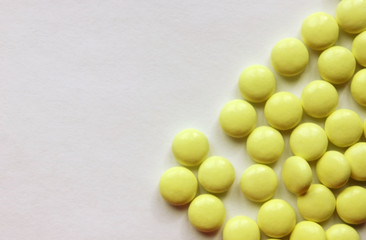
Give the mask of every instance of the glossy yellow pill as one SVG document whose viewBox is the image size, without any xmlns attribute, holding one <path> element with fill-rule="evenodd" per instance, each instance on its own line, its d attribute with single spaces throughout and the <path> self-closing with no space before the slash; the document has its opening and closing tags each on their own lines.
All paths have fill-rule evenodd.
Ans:
<svg viewBox="0 0 366 240">
<path fill-rule="evenodd" d="M 278 183 L 277 175 L 275 173 L 272 168 L 262 164 L 254 164 L 245 170 L 242 175 L 240 183 L 241 189 L 244 195 L 250 200 L 256 202 L 262 202 L 266 201 L 272 197 L 277 189 Z"/>
<path fill-rule="evenodd" d="M 272 199 L 263 204 L 260 208 L 258 212 L 257 218 L 257 222 L 259 227 L 266 235 L 270 237 L 281 238 L 290 234 L 294 227 L 296 223 L 296 215 L 294 209 L 285 201 L 281 199 Z"/>
<path fill-rule="evenodd" d="M 316 80 L 311 82 L 303 89 L 301 97 L 301 101 L 304 111 L 310 116 L 316 118 L 322 118 L 326 117 L 332 113 L 335 109 L 338 104 L 338 95 L 337 91 L 333 85 L 328 82 L 321 80 Z"/>
<path fill-rule="evenodd" d="M 302 38 L 306 45 L 315 50 L 323 50 L 334 45 L 338 38 L 339 32 L 339 28 L 337 22 L 334 17 L 333 17 L 327 13 L 323 12 L 318 12 L 310 15 L 303 21 L 301 28 L 301 32 Z"/>
<path fill-rule="evenodd" d="M 366 67 L 366 30 L 355 37 L 352 44 L 352 52 L 356 60 L 361 66 Z"/>
<path fill-rule="evenodd" d="M 330 218 L 333 213 L 335 209 L 335 198 L 332 192 L 328 188 L 321 184 L 312 184 L 308 190 L 304 195 L 298 196 L 297 201 L 298 210 L 303 218 L 310 221 L 318 222 L 322 222 Z"/>
<path fill-rule="evenodd" d="M 229 102 L 225 104 L 220 113 L 219 117 L 219 121 L 222 128 L 227 135 L 237 138 L 241 138 L 247 136 L 254 128 L 256 124 L 257 120 L 257 115 L 255 110 L 253 106 L 249 103 L 243 100 L 237 99 Z"/>
<path fill-rule="evenodd" d="M 339 3 L 336 10 L 336 18 L 339 25 L 344 31 L 353 34 L 359 33 L 365 30 L 366 30 L 366 1 L 364 0 L 343 0 L 339 2 Z"/>
<path fill-rule="evenodd" d="M 303 72 L 309 60 L 309 54 L 307 49 L 303 43 L 299 40 L 294 38 L 285 38 L 276 43 L 272 49 L 271 56 L 271 61 L 274 68 L 279 74 L 287 77 L 291 77 L 299 74 Z"/>
<path fill-rule="evenodd" d="M 338 195 L 336 208 L 339 216 L 344 222 L 351 224 L 361 224 L 366 222 L 366 189 L 360 186 L 352 186 L 345 189 Z"/>
<path fill-rule="evenodd" d="M 345 157 L 348 161 L 349 164 L 351 168 L 351 178 L 352 178 L 359 181 L 366 181 L 366 142 L 359 142 L 349 148 L 345 151 Z"/>
<path fill-rule="evenodd" d="M 354 73 L 356 65 L 355 59 L 351 51 L 344 47 L 338 46 L 334 46 L 327 49 L 321 53 L 318 59 L 318 69 L 320 74 L 323 79 L 331 83 L 336 84 L 341 84 L 345 83 L 350 80 Z"/>
<path fill-rule="evenodd" d="M 231 163 L 226 159 L 222 157 L 216 156 L 212 156 L 205 160 L 200 166 L 198 170 L 198 178 L 199 182 L 202 186 L 204 188 L 209 192 L 214 193 L 221 193 L 227 191 L 230 187 L 234 181 L 235 177 L 235 171 Z"/>
<path fill-rule="evenodd" d="M 366 106 L 366 69 L 361 69 L 363 70 L 358 71 L 354 76 L 351 83 L 351 92 L 352 96 L 357 103 L 363 106 Z"/>
<path fill-rule="evenodd" d="M 262 126 L 253 130 L 253 131 L 249 136 L 247 140 L 246 148 L 248 153 L 253 160 L 259 163 L 269 164 L 277 161 L 282 154 L 284 149 L 284 141 L 283 137 L 280 132 L 273 128 L 268 126 Z"/>
<path fill-rule="evenodd" d="M 260 240 L 260 232 L 258 226 L 256 222 L 250 218 L 246 216 L 238 216 L 231 218 L 225 225 L 223 232 L 223 240 L 240 240 L 244 239 L 249 240 Z"/>
<path fill-rule="evenodd" d="M 268 123 L 273 127 L 280 130 L 288 130 L 295 127 L 301 120 L 303 111 L 300 100 L 294 95 L 288 92 L 278 92 L 271 96 L 267 101 L 265 105 L 264 111 L 265 117 Z"/>
<path fill-rule="evenodd" d="M 162 196 L 166 201 L 173 205 L 179 206 L 184 205 L 190 202 L 195 196 L 197 192 L 197 188 L 198 186 L 196 178 L 193 173 L 189 170 L 183 167 L 174 167 L 169 169 L 161 176 L 159 184 L 159 189 Z"/>
<path fill-rule="evenodd" d="M 175 137 L 172 144 L 172 150 L 175 157 L 179 163 L 185 166 L 196 166 L 200 164 L 205 158 L 209 150 L 209 143 L 207 138 L 201 131 L 194 129 L 185 129 L 178 133 Z"/>
<path fill-rule="evenodd" d="M 294 229 L 291 234 L 289 240 L 309 240 L 307 239 L 316 240 L 327 240 L 325 232 L 323 228 L 318 224 L 314 222 L 308 221 L 304 221 L 297 223 Z"/>
<path fill-rule="evenodd" d="M 362 136 L 363 130 L 362 121 L 358 114 L 352 110 L 346 109 L 339 109 L 334 112 L 326 119 L 325 124 L 325 131 L 330 141 L 335 145 L 339 147 L 346 147 L 350 146 L 359 141 L 360 137 Z"/>
<path fill-rule="evenodd" d="M 223 223 L 225 219 L 225 208 L 221 200 L 215 196 L 208 194 L 202 194 L 195 198 L 191 203 L 188 209 L 188 216 L 189 220 L 194 227 L 198 230 L 202 232 L 210 232 L 215 231 L 219 229 Z"/>
<path fill-rule="evenodd" d="M 302 123 L 294 129 L 290 136 L 290 146 L 292 151 L 294 155 L 299 156 L 303 158 L 308 161 L 313 161 L 319 159 L 325 152 L 327 148 L 328 144 L 328 140 L 327 136 L 325 132 L 319 125 L 312 123 Z"/>
<path fill-rule="evenodd" d="M 262 65 L 253 65 L 244 69 L 239 78 L 239 89 L 243 97 L 247 100 L 251 102 L 256 102 L 254 103 L 262 102 L 268 99 L 274 92 L 276 87 L 276 83 L 275 78 L 271 70 L 266 67 Z"/>
<path fill-rule="evenodd" d="M 360 237 L 356 230 L 350 226 L 345 224 L 335 224 L 326 230 L 326 234 L 327 240 L 360 240 Z"/>
<path fill-rule="evenodd" d="M 329 188 L 339 188 L 345 185 L 348 181 L 351 174 L 351 169 L 350 165 L 347 160 L 343 154 L 337 151 L 328 151 L 321 157 L 317 163 L 316 167 L 316 171 L 318 178 L 322 184 Z"/>
<path fill-rule="evenodd" d="M 307 191 L 310 186 L 312 182 L 312 171 L 308 162 L 304 159 L 300 157 L 296 156 L 292 156 L 292 157 L 287 158 L 282 168 L 282 179 L 288 191 L 297 195 L 303 194 Z"/>
</svg>

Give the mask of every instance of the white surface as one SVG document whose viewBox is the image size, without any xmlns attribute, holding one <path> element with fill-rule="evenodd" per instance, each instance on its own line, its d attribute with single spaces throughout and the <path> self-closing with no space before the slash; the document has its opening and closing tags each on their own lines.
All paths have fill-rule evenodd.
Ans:
<svg viewBox="0 0 366 240">
<path fill-rule="evenodd" d="M 202 1 L 188 0 L 180 1 L 92 0 L 86 1 L 0 0 L 0 170 L 0 240 L 33 240 L 166 239 L 221 239 L 221 231 L 208 235 L 197 232 L 188 222 L 185 209 L 174 208 L 164 202 L 158 192 L 159 177 L 168 168 L 177 165 L 170 150 L 170 144 L 175 134 L 184 128 L 193 127 L 200 129 L 208 136 L 211 146 L 210 155 L 222 155 L 232 161 L 237 175 L 235 183 L 228 193 L 221 196 L 227 209 L 227 219 L 239 214 L 245 214 L 255 219 L 259 205 L 245 199 L 238 186 L 240 175 L 253 162 L 245 152 L 245 141 L 236 141 L 224 135 L 217 122 L 219 109 L 229 100 L 241 97 L 237 88 L 237 78 L 242 69 L 251 64 L 264 64 L 270 66 L 269 57 L 272 44 L 285 37 L 298 37 L 302 20 L 311 13 L 324 10 L 334 16 L 337 0 Z M 316 53 L 311 52 L 312 58 L 305 72 L 299 79 L 286 80 L 277 76 L 278 90 L 290 90 L 298 96 L 306 83 L 319 77 L 316 66 Z M 366 111 L 351 99 L 348 85 L 339 88 L 340 106 L 354 109 L 365 119 Z M 288 193 L 281 182 L 275 197 L 285 198 L 295 207 L 295 197 Z M 278 173 L 283 162 L 290 154 L 289 147 L 274 168 Z M 350 48 L 350 37 L 342 34 L 339 42 Z M 266 124 L 262 113 L 263 105 L 258 105 L 259 125 Z M 324 224 L 325 228 L 340 220 L 336 216 Z M 366 240 L 365 226 L 359 226 L 358 230 Z"/>
</svg>

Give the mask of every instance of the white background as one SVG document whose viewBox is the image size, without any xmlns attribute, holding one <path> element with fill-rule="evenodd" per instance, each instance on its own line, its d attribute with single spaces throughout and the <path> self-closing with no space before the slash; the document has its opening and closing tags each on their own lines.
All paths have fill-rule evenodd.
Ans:
<svg viewBox="0 0 366 240">
<path fill-rule="evenodd" d="M 210 154 L 227 157 L 235 167 L 237 176 L 234 184 L 228 193 L 220 195 L 227 209 L 227 219 L 240 214 L 248 215 L 254 219 L 260 205 L 249 202 L 240 191 L 238 183 L 243 170 L 253 163 L 245 151 L 245 140 L 234 140 L 224 134 L 218 125 L 218 112 L 228 100 L 241 97 L 237 87 L 238 76 L 243 68 L 252 64 L 270 65 L 269 57 L 272 46 L 283 37 L 300 37 L 300 26 L 304 18 L 313 12 L 322 11 L 335 15 L 337 0 L 247 0 L 243 1 L 193 0 L 121 0 L 59 0 L 0 0 L 0 240 L 51 240 L 184 239 L 221 239 L 221 230 L 213 234 L 202 234 L 193 229 L 187 218 L 187 208 L 174 208 L 163 201 L 158 190 L 158 182 L 161 174 L 170 167 L 178 165 L 171 152 L 171 142 L 175 134 L 184 128 L 193 127 L 203 131 L 210 141 Z M 298 78 L 284 79 L 277 75 L 277 91 L 288 90 L 299 96 L 303 87 L 309 82 L 319 78 L 316 63 L 317 53 L 310 51 L 311 59 L 305 73 Z M 349 85 L 338 87 L 340 98 L 339 108 L 344 107 L 356 110 L 362 118 L 366 118 L 366 110 L 355 103 L 349 92 Z M 296 208 L 296 198 L 287 192 L 281 180 L 275 197 L 288 200 Z M 273 167 L 278 174 L 284 160 L 292 154 L 287 146 L 282 157 Z M 342 33 L 338 43 L 350 48 L 352 36 Z M 257 104 L 259 125 L 264 125 L 263 104 Z M 323 224 L 325 228 L 340 221 L 336 215 Z M 366 240 L 366 228 L 360 225 L 358 230 Z M 314 121 L 307 116 L 303 121 Z M 289 133 L 283 133 L 287 142 Z"/>
</svg>

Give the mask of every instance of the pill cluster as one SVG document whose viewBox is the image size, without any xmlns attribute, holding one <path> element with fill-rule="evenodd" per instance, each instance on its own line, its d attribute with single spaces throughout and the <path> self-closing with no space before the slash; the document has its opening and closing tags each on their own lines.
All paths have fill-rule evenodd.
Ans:
<svg viewBox="0 0 366 240">
<path fill-rule="evenodd" d="M 290 235 L 290 240 L 312 239 L 344 240 L 356 240 L 360 238 L 356 230 L 348 225 L 366 223 L 366 188 L 357 185 L 345 187 L 336 198 L 332 190 L 342 188 L 351 178 L 357 181 L 366 181 L 366 142 L 359 142 L 363 134 L 366 138 L 366 124 L 355 111 L 347 109 L 336 109 L 338 104 L 338 93 L 334 85 L 343 84 L 351 80 L 351 93 L 355 101 L 362 106 L 366 106 L 366 69 L 362 69 L 355 74 L 356 64 L 366 68 L 366 0 L 341 0 L 337 6 L 336 19 L 324 12 L 319 12 L 309 15 L 303 22 L 301 28 L 302 41 L 294 38 L 285 38 L 275 44 L 271 53 L 271 62 L 275 71 L 282 76 L 289 77 L 301 74 L 305 69 L 309 60 L 309 53 L 307 47 L 320 53 L 318 60 L 318 70 L 323 80 L 312 81 L 303 89 L 300 100 L 290 92 L 276 92 L 276 80 L 271 70 L 262 65 L 253 65 L 245 68 L 240 75 L 238 87 L 244 99 L 235 99 L 225 104 L 219 113 L 219 122 L 222 129 L 228 136 L 235 138 L 247 137 L 246 150 L 255 163 L 243 171 L 240 180 L 240 188 L 245 197 L 252 201 L 262 203 L 257 215 L 257 222 L 246 216 L 235 216 L 227 221 L 223 230 L 223 240 L 239 239 L 260 240 L 260 231 L 271 238 L 281 238 Z M 211 232 L 219 229 L 225 221 L 225 208 L 223 203 L 215 194 L 228 191 L 235 179 L 235 171 L 229 160 L 220 156 L 207 157 L 209 149 L 209 141 L 203 133 L 196 129 L 185 129 L 176 135 L 172 144 L 173 155 L 182 166 L 170 168 L 160 178 L 159 187 L 162 197 L 171 204 L 177 206 L 189 204 L 188 211 L 188 219 L 196 229 L 203 232 Z M 297 196 L 297 210 L 305 220 L 297 223 L 295 209 L 283 199 L 272 199 L 280 181 L 269 164 L 276 162 L 284 151 L 285 143 L 282 133 L 285 129 L 291 131 L 289 143 L 293 155 L 284 162 L 281 172 L 281 178 L 288 191 Z M 352 52 L 343 46 L 333 46 L 338 41 L 339 27 L 348 33 L 359 34 L 353 39 Z M 265 102 L 264 113 L 268 126 L 257 126 L 257 113 L 252 103 Z M 335 211 L 346 224 L 336 224 L 326 230 L 319 224 L 330 218 Z M 313 118 L 325 119 L 324 129 L 319 125 L 310 122 L 300 123 L 304 112 Z M 312 183 L 313 175 L 309 162 L 316 161 L 316 174 L 320 182 L 319 184 Z M 346 150 L 343 152 L 328 149 L 328 142 Z M 196 196 L 199 183 L 208 193 Z M 198 180 L 189 167 L 198 166 Z"/>
</svg>

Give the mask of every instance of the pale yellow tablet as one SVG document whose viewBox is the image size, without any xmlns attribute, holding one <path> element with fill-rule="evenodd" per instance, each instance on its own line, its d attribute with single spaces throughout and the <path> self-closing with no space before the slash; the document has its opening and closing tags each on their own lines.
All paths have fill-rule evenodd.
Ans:
<svg viewBox="0 0 366 240">
<path fill-rule="evenodd" d="M 204 188 L 209 192 L 214 193 L 219 193 L 226 192 L 230 188 L 234 181 L 235 177 L 235 172 L 234 168 L 230 162 L 225 158 L 217 156 L 213 156 L 206 159 L 200 166 L 198 170 L 198 178 L 199 182 L 202 186 Z"/>
<path fill-rule="evenodd" d="M 190 202 L 196 195 L 198 186 L 196 177 L 189 169 L 182 167 L 174 167 L 167 170 L 161 177 L 159 183 L 159 189 L 162 196 L 167 202 L 173 205 L 179 206 L 184 205 Z"/>
<path fill-rule="evenodd" d="M 288 191 L 297 195 L 301 195 L 306 193 L 312 182 L 312 171 L 310 166 L 308 162 L 304 159 L 297 156 L 293 156 L 288 158 L 285 162 L 282 167 L 282 179 Z"/>
<path fill-rule="evenodd" d="M 359 186 L 353 186 L 345 188 L 338 196 L 336 206 L 337 212 L 340 218 L 345 222 L 349 224 L 362 224 L 366 222 L 366 188 Z"/>
<path fill-rule="evenodd" d="M 179 163 L 185 166 L 196 166 L 200 164 L 205 158 L 209 150 L 209 143 L 207 138 L 200 130 L 190 128 L 183 130 L 176 135 L 173 141 L 172 146 L 172 150 L 175 157 Z"/>
<path fill-rule="evenodd" d="M 253 131 L 249 136 L 247 140 L 246 148 L 248 153 L 253 160 L 259 163 L 268 164 L 275 162 L 279 159 L 283 152 L 284 148 L 284 140 L 282 134 L 274 128 L 267 126 L 262 126 L 253 130 Z"/>
<path fill-rule="evenodd" d="M 258 212 L 257 218 L 257 222 L 259 227 L 267 236 L 277 238 L 281 238 L 289 235 L 295 226 L 296 222 L 296 215 L 294 210 L 291 205 L 290 205 L 285 201 L 281 199 L 273 199 L 264 203 L 260 208 Z"/>
<path fill-rule="evenodd" d="M 300 100 L 296 96 L 291 93 L 287 92 L 278 92 L 271 96 L 267 101 L 265 105 L 264 112 L 265 117 L 268 123 L 273 127 L 279 130 L 288 130 L 294 128 L 300 121 L 302 117 L 303 111 L 302 106 Z"/>
<path fill-rule="evenodd" d="M 210 232 L 218 230 L 222 225 L 225 219 L 225 208 L 221 200 L 215 196 L 210 194 L 202 194 L 195 198 L 191 203 L 188 209 L 188 216 L 189 220 L 194 227 L 198 230 L 202 232 Z"/>
<path fill-rule="evenodd" d="M 312 184 L 308 190 L 304 195 L 298 196 L 297 201 L 298 210 L 303 218 L 310 221 L 318 222 L 322 222 L 330 218 L 334 212 L 335 208 L 336 201 L 334 195 L 328 188 L 321 184 Z"/>
<path fill-rule="evenodd" d="M 254 164 L 245 170 L 242 175 L 240 182 L 240 186 L 243 193 L 247 198 L 255 202 L 262 202 L 266 201 L 271 198 L 274 194 L 277 188 L 278 184 L 278 179 L 276 174 L 273 169 L 265 165 L 261 164 Z"/>
<path fill-rule="evenodd" d="M 232 218 L 225 224 L 225 226 L 223 232 L 223 240 L 260 240 L 260 233 L 259 228 L 256 222 L 250 218 L 246 216 L 236 216 Z"/>
<path fill-rule="evenodd" d="M 255 102 L 256 103 L 265 101 L 274 93 L 276 86 L 276 81 L 274 76 L 271 70 L 266 67 L 262 65 L 251 65 L 243 70 L 239 78 L 239 89 L 243 97 L 247 100 L 251 102 Z"/>
<path fill-rule="evenodd" d="M 339 32 L 339 28 L 336 19 L 332 16 L 327 13 L 323 12 L 317 12 L 308 16 L 303 22 L 301 28 L 301 32 L 302 38 L 306 45 L 313 49 L 318 51 L 323 50 L 330 47 L 335 44 L 338 39 Z"/>
<path fill-rule="evenodd" d="M 290 136 L 290 146 L 292 151 L 294 155 L 301 157 L 308 161 L 313 161 L 319 159 L 325 152 L 328 146 L 328 139 L 326 134 L 324 130 L 319 125 L 312 123 L 303 123 L 296 127 L 292 132 Z"/>
<path fill-rule="evenodd" d="M 219 120 L 221 127 L 226 134 L 232 137 L 237 138 L 241 138 L 246 136 L 255 128 L 257 120 L 257 116 L 256 111 L 253 106 L 249 103 L 241 99 L 237 99 L 227 102 L 221 110 L 219 116 Z"/>
</svg>

